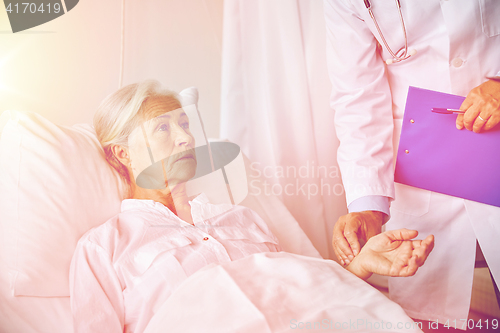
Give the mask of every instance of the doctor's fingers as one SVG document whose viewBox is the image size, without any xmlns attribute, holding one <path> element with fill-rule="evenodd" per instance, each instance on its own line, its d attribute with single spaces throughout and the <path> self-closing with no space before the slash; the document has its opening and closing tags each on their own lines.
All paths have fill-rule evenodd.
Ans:
<svg viewBox="0 0 500 333">
<path fill-rule="evenodd" d="M 352 251 L 344 235 L 344 231 L 346 226 L 346 216 L 344 215 L 339 218 L 334 227 L 332 243 L 333 248 L 336 255 L 343 265 L 347 265 L 349 261 L 349 256 L 351 256 L 351 261 L 353 257 Z"/>
<path fill-rule="evenodd" d="M 474 97 L 471 96 L 471 93 L 469 93 L 469 94 L 465 100 L 463 102 L 460 107 L 460 110 L 465 111 L 467 111 L 473 104 Z M 464 115 L 462 114 L 458 114 L 456 120 L 456 128 L 460 130 L 464 128 Z"/>
<path fill-rule="evenodd" d="M 359 254 L 360 248 L 360 244 L 358 238 L 358 236 L 359 230 L 362 224 L 358 217 L 354 219 L 348 220 L 344 231 L 344 235 L 348 242 L 352 251 L 352 256 L 357 256 L 355 255 Z M 354 259 L 352 258 L 350 257 L 350 260 Z"/>
<path fill-rule="evenodd" d="M 492 128 L 496 125 L 497 125 L 500 117 L 500 115 L 498 114 L 496 116 L 494 110 L 492 113 L 491 108 L 486 107 L 482 109 L 482 110 L 478 116 L 475 120 L 473 126 L 473 130 L 475 133 L 479 133 L 483 130 L 488 130 Z M 496 112 L 500 113 L 500 109 Z"/>
<path fill-rule="evenodd" d="M 472 90 L 462 104 L 461 109 L 466 111 L 464 115 L 464 125 L 468 130 L 472 130 L 477 133 L 483 129 L 488 130 L 494 127 L 500 119 L 500 90 L 497 92 L 497 86 L 499 83 L 491 81 L 487 81 L 482 85 Z M 490 118 L 493 118 L 490 123 Z"/>
<path fill-rule="evenodd" d="M 343 240 L 345 242 L 347 241 L 343 239 L 343 229 L 345 226 L 345 222 L 343 221 L 341 216 L 334 226 L 333 234 L 332 239 L 332 245 L 334 252 L 336 256 L 340 261 L 341 265 L 345 265 L 345 259 L 347 259 L 347 257 L 343 252 L 341 248 L 340 244 Z"/>
<path fill-rule="evenodd" d="M 500 122 L 500 110 L 499 110 L 492 115 L 491 115 L 484 126 L 483 130 L 487 131 L 493 128 L 499 124 Z"/>
<path fill-rule="evenodd" d="M 349 244 L 345 238 L 344 239 L 343 234 L 334 234 L 333 240 L 332 243 L 334 251 L 337 257 L 340 261 L 342 265 L 348 265 L 352 259 L 353 258 L 352 251 L 350 248 Z M 351 259 L 348 259 L 350 255 Z"/>
<path fill-rule="evenodd" d="M 464 118 L 463 114 L 458 114 L 456 120 L 456 125 L 457 129 L 461 130 L 462 129 L 464 128 Z"/>
<path fill-rule="evenodd" d="M 463 121 L 464 127 L 468 130 L 472 131 L 475 123 L 477 119 L 481 112 L 481 106 L 482 102 L 478 101 L 477 101 L 471 105 L 466 111 L 463 115 Z"/>
</svg>

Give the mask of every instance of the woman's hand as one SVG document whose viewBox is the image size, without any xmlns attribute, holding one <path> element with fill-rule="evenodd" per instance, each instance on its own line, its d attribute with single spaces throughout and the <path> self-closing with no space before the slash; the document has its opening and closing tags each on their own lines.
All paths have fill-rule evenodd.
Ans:
<svg viewBox="0 0 500 333">
<path fill-rule="evenodd" d="M 459 110 L 467 111 L 463 114 L 458 114 L 456 121 L 456 126 L 459 130 L 465 128 L 478 133 L 483 130 L 487 131 L 496 126 L 500 121 L 500 81 L 492 80 L 488 80 L 477 87 L 471 90 L 462 104 Z"/>
<path fill-rule="evenodd" d="M 369 240 L 347 268 L 350 271 L 361 278 L 366 279 L 373 273 L 397 277 L 404 277 L 414 275 L 418 268 L 423 265 L 427 257 L 432 250 L 434 245 L 434 238 L 432 234 L 423 240 L 411 240 L 419 234 L 416 230 L 400 229 L 385 232 L 371 238 Z"/>
</svg>

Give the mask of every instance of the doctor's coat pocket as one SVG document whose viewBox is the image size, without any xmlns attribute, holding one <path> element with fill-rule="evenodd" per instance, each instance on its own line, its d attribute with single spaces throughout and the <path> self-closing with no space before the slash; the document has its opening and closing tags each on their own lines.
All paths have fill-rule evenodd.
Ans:
<svg viewBox="0 0 500 333">
<path fill-rule="evenodd" d="M 429 191 L 406 185 L 395 183 L 395 200 L 391 204 L 391 211 L 395 211 L 404 214 L 417 217 L 422 216 L 429 212 L 430 203 L 431 197 L 431 192 Z"/>
<path fill-rule="evenodd" d="M 496 36 L 500 34 L 500 1 L 496 0 L 479 0 L 480 9 L 481 15 L 482 29 L 484 34 L 490 37 Z"/>
</svg>

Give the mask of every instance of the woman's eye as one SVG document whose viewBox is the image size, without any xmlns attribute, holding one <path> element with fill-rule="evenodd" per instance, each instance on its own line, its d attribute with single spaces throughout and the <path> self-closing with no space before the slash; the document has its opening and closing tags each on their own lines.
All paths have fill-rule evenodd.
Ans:
<svg viewBox="0 0 500 333">
<path fill-rule="evenodd" d="M 183 129 L 189 129 L 189 123 L 185 122 L 187 123 L 182 123 L 181 126 Z"/>
<path fill-rule="evenodd" d="M 162 124 L 156 129 L 159 131 L 168 131 L 168 125 L 166 124 Z"/>
</svg>

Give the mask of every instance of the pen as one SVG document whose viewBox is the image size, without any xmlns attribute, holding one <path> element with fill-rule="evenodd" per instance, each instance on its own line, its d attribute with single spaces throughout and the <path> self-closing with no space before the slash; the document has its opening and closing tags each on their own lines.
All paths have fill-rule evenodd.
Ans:
<svg viewBox="0 0 500 333">
<path fill-rule="evenodd" d="M 431 111 L 436 113 L 447 114 L 462 114 L 466 112 L 458 109 L 436 108 L 432 108 Z"/>
</svg>

